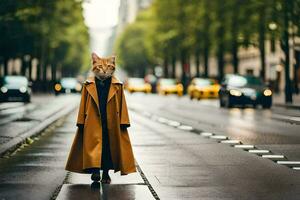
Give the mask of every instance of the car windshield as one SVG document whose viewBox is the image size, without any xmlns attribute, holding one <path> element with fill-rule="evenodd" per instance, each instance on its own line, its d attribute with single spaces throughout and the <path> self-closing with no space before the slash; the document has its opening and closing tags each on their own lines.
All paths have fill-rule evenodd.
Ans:
<svg viewBox="0 0 300 200">
<path fill-rule="evenodd" d="M 171 86 L 176 85 L 176 80 L 174 79 L 161 79 L 160 82 L 161 85 L 167 86 Z"/>
<path fill-rule="evenodd" d="M 61 85 L 66 88 L 75 88 L 76 84 L 77 84 L 77 80 L 73 78 L 63 78 L 61 81 Z"/>
<path fill-rule="evenodd" d="M 259 78 L 252 76 L 233 76 L 229 78 L 229 80 L 228 85 L 236 87 L 253 86 L 263 85 L 263 81 Z"/>
<path fill-rule="evenodd" d="M 28 85 L 28 81 L 26 77 L 18 76 L 7 76 L 5 77 L 4 78 L 4 85 L 9 86 L 26 86 Z"/>
<path fill-rule="evenodd" d="M 133 85 L 137 86 L 144 85 L 145 81 L 144 83 L 144 79 L 140 78 L 130 78 L 128 82 L 129 82 L 129 85 Z"/>
<path fill-rule="evenodd" d="M 196 85 L 199 86 L 207 86 L 214 85 L 214 81 L 210 79 L 196 79 L 195 82 Z"/>
</svg>

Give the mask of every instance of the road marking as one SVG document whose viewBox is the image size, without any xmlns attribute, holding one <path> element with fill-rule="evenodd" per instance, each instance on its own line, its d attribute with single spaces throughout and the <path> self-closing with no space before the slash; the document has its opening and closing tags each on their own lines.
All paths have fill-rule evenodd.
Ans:
<svg viewBox="0 0 300 200">
<path fill-rule="evenodd" d="M 213 135 L 209 137 L 212 139 L 222 140 L 226 140 L 229 138 L 227 136 L 223 135 Z"/>
<path fill-rule="evenodd" d="M 250 153 L 259 155 L 263 158 L 266 158 L 271 160 L 276 161 L 277 164 L 288 166 L 295 170 L 300 170 L 300 161 L 283 161 L 283 159 L 288 159 L 283 155 L 269 154 L 272 152 L 269 150 L 265 150 L 255 149 L 255 145 L 250 145 L 242 144 L 242 142 L 238 140 L 229 139 L 227 136 L 223 135 L 217 135 L 213 133 L 209 132 L 201 132 L 200 130 L 196 129 L 195 130 L 192 126 L 186 125 L 181 125 L 181 123 L 176 121 L 170 120 L 166 118 L 157 116 L 153 114 L 149 113 L 145 111 L 145 112 L 142 113 L 149 118 L 155 121 L 172 126 L 179 129 L 188 131 L 200 133 L 201 136 L 211 138 L 209 139 L 214 139 L 221 140 L 220 143 L 225 144 L 232 144 L 233 147 L 241 149 L 246 150 Z"/>
<path fill-rule="evenodd" d="M 168 125 L 175 127 L 181 126 L 180 125 L 180 123 L 176 121 L 170 120 L 169 119 Z"/>
<path fill-rule="evenodd" d="M 282 160 L 287 158 L 283 155 L 275 155 L 269 154 L 271 155 L 262 155 L 263 158 L 267 158 L 273 160 Z"/>
<path fill-rule="evenodd" d="M 277 164 L 284 165 L 292 167 L 299 167 L 300 165 L 300 161 L 277 161 Z"/>
<path fill-rule="evenodd" d="M 209 137 L 215 134 L 208 132 L 203 132 L 199 135 L 206 137 Z"/>
<path fill-rule="evenodd" d="M 250 150 L 247 152 L 261 155 L 264 154 L 268 154 L 271 152 L 268 150 L 261 150 L 257 149 L 254 149 Z"/>
<path fill-rule="evenodd" d="M 164 124 L 168 122 L 168 119 L 161 117 L 159 117 L 158 120 L 158 122 L 163 123 L 164 123 Z"/>
<path fill-rule="evenodd" d="M 186 125 L 181 125 L 176 128 L 178 128 L 182 130 L 186 130 L 189 131 L 193 130 L 193 127 Z"/>
<path fill-rule="evenodd" d="M 237 140 L 224 140 L 222 141 L 221 142 L 221 143 L 226 144 L 241 144 L 241 141 Z"/>
<path fill-rule="evenodd" d="M 273 117 L 271 118 L 275 119 L 288 122 L 291 123 L 299 124 L 300 122 L 300 117 L 288 116 L 286 116 L 278 114 L 273 114 Z"/>
<path fill-rule="evenodd" d="M 235 148 L 246 149 L 253 149 L 256 147 L 253 145 L 249 145 L 242 144 L 238 145 L 234 145 Z"/>
</svg>

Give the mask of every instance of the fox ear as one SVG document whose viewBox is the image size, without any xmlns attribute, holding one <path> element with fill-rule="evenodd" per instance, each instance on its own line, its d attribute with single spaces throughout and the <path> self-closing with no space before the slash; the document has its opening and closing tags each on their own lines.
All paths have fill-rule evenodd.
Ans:
<svg viewBox="0 0 300 200">
<path fill-rule="evenodd" d="M 92 60 L 94 61 L 100 58 L 98 56 L 97 54 L 93 52 L 91 56 L 92 56 Z"/>
</svg>

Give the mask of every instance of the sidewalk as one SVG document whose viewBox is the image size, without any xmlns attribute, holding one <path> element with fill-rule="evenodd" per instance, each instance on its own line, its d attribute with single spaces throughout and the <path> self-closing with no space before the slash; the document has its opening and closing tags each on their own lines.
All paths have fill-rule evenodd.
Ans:
<svg viewBox="0 0 300 200">
<path fill-rule="evenodd" d="M 4 155 L 6 152 L 14 149 L 28 138 L 33 136 L 39 133 L 48 126 L 60 118 L 69 113 L 77 107 L 79 100 L 78 96 L 71 95 L 69 96 L 60 96 L 55 98 L 50 96 L 45 99 L 45 103 L 35 107 L 35 109 L 31 111 L 31 110 L 22 118 L 15 121 L 10 122 L 0 126 L 0 156 Z"/>
<path fill-rule="evenodd" d="M 293 103 L 291 104 L 286 104 L 285 101 L 285 95 L 282 91 L 280 94 L 274 94 L 273 97 L 273 103 L 276 107 L 277 106 L 283 107 L 290 108 L 300 109 L 300 94 L 296 95 L 294 93 L 293 98 Z"/>
<path fill-rule="evenodd" d="M 278 165 L 270 160 L 246 152 L 240 149 L 233 148 L 226 144 L 219 144 L 217 140 L 209 139 L 193 133 L 159 123 L 153 121 L 143 115 L 132 111 L 130 114 L 132 126 L 129 129 L 132 144 L 134 149 L 134 153 L 138 166 L 142 170 L 137 173 L 122 177 L 117 174 L 111 173 L 113 182 L 109 185 L 91 185 L 90 176 L 71 173 L 67 177 L 65 182 L 57 198 L 58 200 L 81 199 L 110 199 L 131 200 L 135 199 L 140 200 L 157 199 L 176 200 L 184 199 L 229 200 L 263 200 L 300 199 L 300 176 L 299 171 L 292 170 L 285 166 Z"/>
</svg>

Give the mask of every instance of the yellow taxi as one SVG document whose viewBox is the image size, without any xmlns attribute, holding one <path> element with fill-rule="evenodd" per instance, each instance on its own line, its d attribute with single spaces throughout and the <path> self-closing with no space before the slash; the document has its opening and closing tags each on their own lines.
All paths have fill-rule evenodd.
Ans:
<svg viewBox="0 0 300 200">
<path fill-rule="evenodd" d="M 220 85 L 215 81 L 217 80 L 206 78 L 193 78 L 187 90 L 188 94 L 190 97 L 190 99 L 194 99 L 194 98 L 199 100 L 203 98 L 218 98 L 218 91 L 219 93 Z"/>
<path fill-rule="evenodd" d="M 157 84 L 157 90 L 158 94 L 164 94 L 162 95 L 173 94 L 177 94 L 178 96 L 182 96 L 183 94 L 183 85 L 180 83 L 176 83 L 178 82 L 174 79 L 168 78 L 163 78 L 159 80 Z"/>
<path fill-rule="evenodd" d="M 151 93 L 151 90 L 152 88 L 150 84 L 145 82 L 143 78 L 128 78 L 127 82 L 126 80 L 125 89 L 126 89 L 131 93 L 138 92 Z"/>
</svg>

